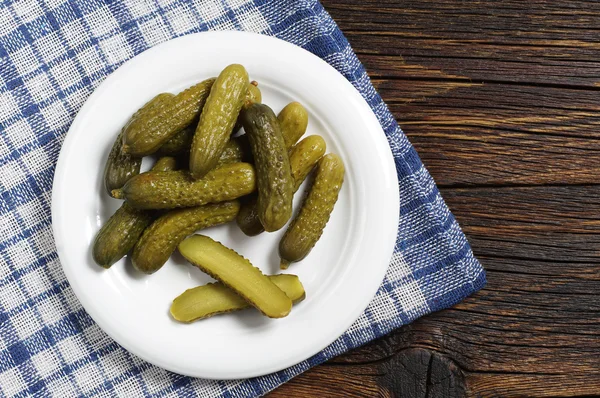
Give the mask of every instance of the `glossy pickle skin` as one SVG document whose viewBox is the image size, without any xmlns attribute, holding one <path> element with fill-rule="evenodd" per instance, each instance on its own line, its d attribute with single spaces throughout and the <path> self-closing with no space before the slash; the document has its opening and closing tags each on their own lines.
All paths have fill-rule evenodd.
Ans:
<svg viewBox="0 0 600 398">
<path fill-rule="evenodd" d="M 158 172 L 163 171 L 163 172 L 176 170 L 177 168 L 177 159 L 174 157 L 166 156 L 158 159 L 155 163 L 152 168 L 152 171 Z"/>
<path fill-rule="evenodd" d="M 151 274 L 159 270 L 166 262 L 182 240 L 191 234 L 202 229 L 232 221 L 239 211 L 239 201 L 230 201 L 196 207 L 172 210 L 161 216 L 145 229 L 134 248 L 132 258 L 133 266 L 139 271 L 147 274 Z"/>
<path fill-rule="evenodd" d="M 295 145 L 290 151 L 289 156 L 292 178 L 294 182 L 293 191 L 295 193 L 312 170 L 320 158 L 325 154 L 326 148 L 326 144 L 322 137 L 316 135 L 312 135 L 305 138 Z M 257 208 L 256 203 L 257 199 L 256 195 L 251 195 L 242 202 L 242 206 L 236 220 L 237 224 L 244 234 L 248 236 L 255 236 L 263 232 L 264 229 L 258 217 Z"/>
<path fill-rule="evenodd" d="M 279 122 L 286 146 L 289 149 L 294 146 L 299 139 L 305 134 L 308 124 L 308 111 L 298 102 L 291 102 L 282 109 L 278 115 L 277 118 Z"/>
<path fill-rule="evenodd" d="M 109 154 L 104 171 L 104 183 L 107 193 L 112 196 L 112 192 L 113 190 L 122 188 L 125 183 L 132 177 L 139 174 L 142 162 L 142 158 L 133 156 L 122 152 L 122 141 L 124 134 L 122 131 L 118 136 Z"/>
<path fill-rule="evenodd" d="M 128 203 L 124 203 L 109 219 L 100 229 L 95 239 L 92 250 L 92 255 L 95 262 L 104 268 L 108 268 L 113 264 L 124 256 L 132 249 L 147 226 L 152 222 L 153 216 L 150 212 L 133 208 Z M 175 159 L 171 158 L 162 158 L 157 161 L 152 170 L 160 170 L 165 171 L 175 169 Z"/>
<path fill-rule="evenodd" d="M 122 129 L 115 141 L 108 156 L 104 171 L 104 182 L 106 190 L 112 196 L 112 190 L 122 188 L 126 181 L 135 175 L 139 174 L 142 161 L 141 157 L 136 157 L 122 151 L 122 144 L 126 129 Z M 132 120 L 127 123 L 131 123 L 133 119 L 144 117 L 154 108 L 161 105 L 165 101 L 174 96 L 169 93 L 160 93 L 149 101 L 133 115 Z"/>
<path fill-rule="evenodd" d="M 237 133 L 242 127 L 242 122 L 241 120 L 244 110 L 254 103 L 262 103 L 262 94 L 260 90 L 256 81 L 252 81 L 249 85 L 247 94 L 243 105 L 233 130 L 232 133 L 233 134 Z"/>
<path fill-rule="evenodd" d="M 193 178 L 200 179 L 215 167 L 229 139 L 247 94 L 249 81 L 247 72 L 243 66 L 237 64 L 233 64 L 228 66 L 221 72 L 212 86 L 210 93 L 203 107 L 193 140 L 190 152 L 190 164 L 189 169 Z"/>
<path fill-rule="evenodd" d="M 265 230 L 270 232 L 280 230 L 290 218 L 292 213 L 293 184 L 289 159 L 285 143 L 279 127 L 279 123 L 274 113 L 268 106 L 254 103 L 243 112 L 242 122 L 249 140 L 256 170 L 258 195 L 257 208 L 258 217 Z"/>
<path fill-rule="evenodd" d="M 172 156 L 179 155 L 184 153 L 189 152 L 195 131 L 196 125 L 192 122 L 193 123 L 186 127 L 184 129 L 177 133 L 168 140 L 158 149 L 157 153 L 161 155 Z"/>
<path fill-rule="evenodd" d="M 155 152 L 172 137 L 189 125 L 197 118 L 209 95 L 212 86 L 215 80 L 211 78 L 203 81 L 166 100 L 146 113 L 141 117 L 134 118 L 125 126 L 124 131 L 123 152 L 136 156 L 145 156 Z"/>
<path fill-rule="evenodd" d="M 127 254 L 133 247 L 144 230 L 152 222 L 152 215 L 145 211 L 133 208 L 125 202 L 109 219 L 101 228 L 96 237 L 93 246 L 93 258 L 96 263 L 104 268 L 108 268 Z"/>
<path fill-rule="evenodd" d="M 217 315 L 252 307 L 249 303 L 226 286 L 219 282 L 215 282 L 200 286 L 187 290 L 173 300 L 170 310 L 172 316 L 176 321 L 187 323 Z M 305 298 L 305 291 L 299 279 L 296 275 L 286 274 L 271 275 L 267 277 L 287 295 L 295 305 Z"/>
<path fill-rule="evenodd" d="M 341 158 L 334 154 L 326 154 L 318 163 L 314 181 L 297 216 L 288 227 L 279 245 L 279 252 L 281 260 L 281 268 L 286 269 L 290 263 L 299 261 L 307 256 L 321 236 L 333 210 L 343 183 L 345 169 Z"/>
<path fill-rule="evenodd" d="M 305 108 L 299 102 L 292 102 L 285 106 L 280 112 L 277 117 L 287 150 L 289 151 L 306 131 L 308 123 L 308 114 Z M 257 207 L 257 195 L 255 194 L 242 201 L 242 205 L 236 221 L 242 232 L 248 236 L 255 236 L 265 231 L 259 219 Z M 292 175 L 294 175 L 292 158 L 290 161 Z M 243 117 L 244 109 L 239 117 Z"/>
<path fill-rule="evenodd" d="M 251 193 L 256 189 L 256 181 L 254 169 L 249 163 L 228 163 L 217 168 L 208 173 L 203 179 L 194 180 L 187 171 L 149 172 L 140 174 L 129 180 L 122 189 L 114 193 L 116 197 L 126 199 L 131 206 L 140 209 L 169 209 L 181 207 L 192 207 L 232 200 Z"/>
<path fill-rule="evenodd" d="M 274 318 L 281 318 L 287 316 L 291 310 L 292 302 L 288 296 L 257 268 L 246 259 L 233 250 L 206 236 L 200 235 L 192 235 L 179 244 L 178 248 L 180 253 L 191 263 L 235 292 L 267 317 Z"/>
<path fill-rule="evenodd" d="M 197 122 L 191 124 L 178 133 L 176 134 L 161 146 L 157 153 L 161 155 L 168 155 L 172 156 L 190 152 L 193 139 L 196 130 Z M 244 104 L 250 104 L 254 102 L 261 102 L 261 92 L 254 84 L 250 83 L 248 86 L 248 90 Z M 236 132 L 241 128 L 241 123 L 238 116 L 238 122 L 236 122 L 236 126 L 233 131 Z M 231 141 L 227 145 L 224 151 L 227 151 Z M 221 162 L 224 157 L 223 154 L 218 162 Z M 232 138 L 232 140 L 236 140 L 240 137 L 236 138 Z"/>
</svg>

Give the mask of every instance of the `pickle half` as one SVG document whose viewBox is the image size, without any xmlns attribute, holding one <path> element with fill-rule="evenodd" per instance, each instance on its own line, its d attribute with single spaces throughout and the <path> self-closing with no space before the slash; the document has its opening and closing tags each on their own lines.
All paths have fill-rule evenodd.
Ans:
<svg viewBox="0 0 600 398">
<path fill-rule="evenodd" d="M 291 310 L 292 302 L 290 298 L 266 276 L 246 259 L 233 250 L 207 236 L 199 235 L 192 235 L 179 244 L 178 248 L 180 253 L 191 263 L 232 290 L 265 315 L 271 318 L 279 318 L 287 316 Z"/>
<path fill-rule="evenodd" d="M 174 299 L 170 308 L 170 312 L 173 318 L 178 321 L 187 323 L 217 315 L 247 308 L 251 306 L 247 301 L 226 286 L 220 282 L 215 282 L 189 289 Z M 303 286 L 299 279 L 296 275 L 287 274 L 271 275 L 267 277 L 288 296 L 292 301 L 295 304 L 301 301 L 305 298 L 305 291 Z"/>
</svg>

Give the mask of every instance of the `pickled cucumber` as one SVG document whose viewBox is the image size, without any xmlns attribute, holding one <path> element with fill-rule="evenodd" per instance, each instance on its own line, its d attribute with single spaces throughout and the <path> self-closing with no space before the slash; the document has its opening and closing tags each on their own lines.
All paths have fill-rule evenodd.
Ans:
<svg viewBox="0 0 600 398">
<path fill-rule="evenodd" d="M 334 154 L 327 154 L 318 162 L 314 182 L 304 201 L 299 213 L 289 226 L 279 245 L 279 252 L 281 259 L 281 268 L 286 269 L 290 263 L 302 260 L 310 251 L 321 236 L 336 202 L 343 182 L 344 174 L 344 166 L 341 158 Z"/>
<path fill-rule="evenodd" d="M 249 84 L 248 75 L 244 67 L 237 64 L 233 64 L 226 67 L 220 74 L 212 87 L 202 110 L 197 128 L 193 138 L 190 154 L 190 171 L 193 178 L 199 179 L 205 176 L 217 163 L 229 139 L 245 99 Z"/>
<path fill-rule="evenodd" d="M 312 135 L 305 138 L 293 147 L 290 153 L 290 160 L 292 175 L 294 182 L 294 193 L 298 190 L 300 186 L 317 163 L 325 153 L 326 149 L 326 144 L 322 137 L 317 135 Z"/>
<path fill-rule="evenodd" d="M 240 162 L 244 161 L 248 156 L 244 153 L 248 151 L 247 147 L 246 150 L 241 142 L 240 137 L 236 138 L 233 138 L 229 140 L 220 156 L 216 166 L 228 163 L 233 163 Z"/>
<path fill-rule="evenodd" d="M 93 245 L 92 254 L 95 262 L 106 269 L 128 253 L 135 245 L 143 231 L 151 222 L 153 218 L 152 214 L 146 211 L 135 209 L 125 202 L 109 219 L 98 232 Z M 166 171 L 175 166 L 172 160 L 165 160 L 162 158 L 154 165 L 153 170 L 162 170 Z"/>
<path fill-rule="evenodd" d="M 95 239 L 92 252 L 94 261 L 99 265 L 105 268 L 109 267 L 128 253 L 135 244 L 144 230 L 152 222 L 152 216 L 146 211 L 133 208 L 125 202 L 109 219 L 102 227 L 98 233 Z"/>
<path fill-rule="evenodd" d="M 229 163 L 221 166 L 208 173 L 203 179 L 194 180 L 187 171 L 151 172 L 139 174 L 128 181 L 121 190 L 117 190 L 112 194 L 117 198 L 127 199 L 131 206 L 141 209 L 168 209 L 180 207 L 190 207 L 199 206 L 209 203 L 214 203 L 236 199 L 252 192 L 256 189 L 256 182 L 254 168 L 249 163 Z"/>
<path fill-rule="evenodd" d="M 189 125 L 197 118 L 207 99 L 215 79 L 207 79 L 183 91 L 162 103 L 158 106 L 138 117 L 133 118 L 124 128 L 125 132 L 122 151 L 135 156 L 144 156 L 154 153 L 167 141 L 176 134 Z"/>
<path fill-rule="evenodd" d="M 177 168 L 177 159 L 174 157 L 170 157 L 166 156 L 158 159 L 152 168 L 152 171 L 169 171 L 176 170 Z"/>
<path fill-rule="evenodd" d="M 288 149 L 292 147 L 302 136 L 306 131 L 308 123 L 308 113 L 304 107 L 298 102 L 292 102 L 285 106 L 280 112 L 277 117 L 279 121 L 284 140 Z"/>
<path fill-rule="evenodd" d="M 185 128 L 180 132 L 176 134 L 161 146 L 157 153 L 161 155 L 178 155 L 187 152 L 190 150 L 197 123 L 192 122 L 189 126 Z M 248 104 L 261 101 L 261 92 L 255 84 L 258 84 L 255 82 L 251 82 L 248 86 L 248 90 L 244 104 Z M 241 127 L 241 122 L 238 116 L 238 122 L 236 122 L 233 132 L 237 132 Z M 223 155 L 218 162 L 222 162 Z M 227 145 L 224 151 L 227 151 L 228 147 Z"/>
<path fill-rule="evenodd" d="M 227 222 L 233 220 L 239 210 L 239 202 L 234 201 L 233 201 L 190 208 L 171 210 L 154 221 L 143 233 L 134 248 L 132 258 L 133 266 L 138 270 L 147 274 L 153 273 L 162 267 L 181 241 L 187 236 L 199 230 Z"/>
<path fill-rule="evenodd" d="M 191 124 L 172 137 L 168 140 L 161 146 L 157 152 L 160 155 L 165 155 L 172 156 L 181 154 L 187 152 L 189 152 L 195 130 L 196 125 L 192 122 Z"/>
<path fill-rule="evenodd" d="M 283 227 L 291 217 L 292 211 L 293 185 L 289 160 L 284 140 L 279 127 L 279 123 L 274 113 L 268 106 L 256 103 L 249 106 L 242 114 L 242 120 L 244 128 L 248 137 L 256 169 L 258 197 L 257 204 L 257 211 L 259 219 L 265 230 L 270 232 L 275 231 Z"/>
<path fill-rule="evenodd" d="M 255 236 L 264 232 L 264 229 L 258 215 L 257 206 L 258 195 L 253 194 L 243 198 L 241 207 L 236 218 L 236 222 L 241 231 L 248 236 Z"/>
<path fill-rule="evenodd" d="M 295 193 L 318 161 L 324 155 L 326 148 L 326 144 L 322 137 L 314 134 L 303 139 L 291 149 L 289 158 L 290 162 L 292 178 L 294 182 L 293 191 Z M 240 211 L 236 219 L 237 224 L 244 233 L 249 236 L 254 236 L 262 233 L 264 229 L 258 217 L 257 209 L 256 205 L 257 199 L 256 195 L 252 195 L 243 201 Z"/>
<path fill-rule="evenodd" d="M 189 289 L 173 300 L 170 310 L 170 312 L 174 319 L 181 322 L 189 322 L 210 317 L 215 315 L 243 309 L 251 306 L 247 301 L 220 282 L 216 282 Z M 301 301 L 305 298 L 305 291 L 299 279 L 296 275 L 284 274 L 280 274 L 267 277 L 288 296 L 292 301 L 295 304 Z"/>
<path fill-rule="evenodd" d="M 135 175 L 139 174 L 142 161 L 140 157 L 133 156 L 122 151 L 122 141 L 126 131 L 123 129 L 118 136 L 112 147 L 107 160 L 104 171 L 104 183 L 106 189 L 110 196 L 112 190 L 121 188 L 127 180 Z M 163 93 L 154 97 L 135 113 L 131 119 L 142 117 L 155 107 L 160 105 L 165 100 L 174 96 L 169 93 Z"/>
<path fill-rule="evenodd" d="M 260 90 L 256 81 L 252 81 L 248 87 L 248 91 L 246 95 L 242 109 L 234 127 L 232 134 L 234 134 L 239 131 L 242 127 L 241 114 L 245 109 L 253 103 L 261 103 L 262 99 L 262 94 Z"/>
<path fill-rule="evenodd" d="M 181 254 L 190 262 L 231 289 L 264 314 L 271 318 L 281 318 L 289 314 L 292 306 L 292 300 L 266 276 L 246 259 L 234 251 L 206 236 L 200 235 L 195 235 L 185 239 L 178 247 Z"/>
</svg>

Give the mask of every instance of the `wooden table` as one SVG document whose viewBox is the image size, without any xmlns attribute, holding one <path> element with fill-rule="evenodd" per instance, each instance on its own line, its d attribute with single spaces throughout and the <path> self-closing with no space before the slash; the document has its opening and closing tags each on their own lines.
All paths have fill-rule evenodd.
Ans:
<svg viewBox="0 0 600 398">
<path fill-rule="evenodd" d="M 487 270 L 488 286 L 453 308 L 427 316 L 373 343 L 318 366 L 272 392 L 271 397 L 345 397 L 350 396 L 429 397 L 568 396 L 600 394 L 600 186 L 600 36 L 600 1 L 486 0 L 481 1 L 437 0 L 325 0 L 321 1 L 340 26 L 364 64 L 375 85 L 436 180 L 445 199 L 467 235 L 474 252 Z"/>
</svg>

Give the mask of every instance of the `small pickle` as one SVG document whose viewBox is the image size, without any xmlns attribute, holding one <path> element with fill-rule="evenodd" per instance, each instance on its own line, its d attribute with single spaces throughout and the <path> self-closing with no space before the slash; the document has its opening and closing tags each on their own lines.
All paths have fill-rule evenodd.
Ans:
<svg viewBox="0 0 600 398">
<path fill-rule="evenodd" d="M 157 152 L 158 154 L 163 155 L 170 156 L 179 155 L 186 152 L 189 152 L 195 130 L 196 125 L 192 122 L 191 124 L 172 137 L 161 146 Z"/>
<path fill-rule="evenodd" d="M 291 172 L 294 183 L 293 191 L 296 192 L 321 157 L 325 154 L 326 148 L 326 143 L 319 135 L 312 135 L 303 139 L 290 150 L 289 161 L 290 159 Z M 257 209 L 256 205 L 257 199 L 256 195 L 251 195 L 243 200 L 241 209 L 237 216 L 236 221 L 240 229 L 248 236 L 254 236 L 262 233 L 264 229 L 258 217 Z"/>
<path fill-rule="evenodd" d="M 299 102 L 292 102 L 285 106 L 280 112 L 277 117 L 280 123 L 281 129 L 286 145 L 288 149 L 292 147 L 305 133 L 308 125 L 308 112 Z"/>
<path fill-rule="evenodd" d="M 113 264 L 124 256 L 131 250 L 146 227 L 151 223 L 153 216 L 149 212 L 133 208 L 126 201 L 109 219 L 98 232 L 93 245 L 92 254 L 95 262 L 104 268 L 108 268 Z M 171 158 L 162 158 L 157 161 L 152 170 L 172 170 L 175 166 Z"/>
<path fill-rule="evenodd" d="M 200 235 L 195 235 L 185 239 L 178 247 L 180 253 L 190 262 L 212 277 L 221 282 L 243 298 L 262 313 L 271 318 L 279 318 L 287 316 L 291 310 L 292 302 L 290 298 L 257 268 L 246 259 L 233 250 L 206 236 Z"/>
<path fill-rule="evenodd" d="M 178 155 L 187 152 L 189 153 L 196 128 L 198 122 L 194 122 L 175 135 L 162 145 L 157 153 L 161 155 Z M 257 86 L 255 80 L 249 84 L 244 105 L 261 101 L 261 93 Z M 241 127 L 241 122 L 238 116 L 238 120 L 234 129 L 233 132 L 237 132 Z M 227 146 L 224 150 L 227 151 Z M 222 159 L 218 160 L 221 162 Z"/>
<path fill-rule="evenodd" d="M 166 171 L 172 171 L 177 169 L 177 159 L 174 157 L 165 156 L 158 159 L 155 163 L 152 168 L 152 171 L 160 172 L 161 171 L 165 172 Z"/>
<path fill-rule="evenodd" d="M 151 214 L 145 211 L 136 209 L 124 203 L 109 219 L 102 227 L 96 236 L 93 247 L 93 258 L 96 263 L 104 268 L 108 268 L 127 254 L 131 250 L 146 227 L 151 223 L 152 219 Z"/>
<path fill-rule="evenodd" d="M 235 163 L 244 161 L 246 157 L 244 151 L 248 151 L 248 149 L 244 149 L 239 138 L 240 137 L 230 139 L 222 153 L 217 163 L 217 166 L 228 163 Z"/>
<path fill-rule="evenodd" d="M 220 282 L 216 282 L 189 289 L 173 300 L 170 310 L 171 314 L 175 320 L 187 323 L 217 315 L 247 308 L 251 306 L 247 301 Z M 294 304 L 298 303 L 305 298 L 305 291 L 303 286 L 299 279 L 296 275 L 286 274 L 280 274 L 267 277 L 288 296 Z"/>
<path fill-rule="evenodd" d="M 196 131 L 194 135 L 190 152 L 190 164 L 189 169 L 193 178 L 200 179 L 215 167 L 229 139 L 245 99 L 249 84 L 248 75 L 244 67 L 238 64 L 234 64 L 226 67 L 220 74 L 212 87 L 202 110 Z"/>
<path fill-rule="evenodd" d="M 209 95 L 215 79 L 207 79 L 183 91 L 162 103 L 140 117 L 134 118 L 123 128 L 125 132 L 122 151 L 136 156 L 144 156 L 154 153 L 168 140 L 193 122 L 199 115 Z"/>
<path fill-rule="evenodd" d="M 287 269 L 290 263 L 302 260 L 312 249 L 321 236 L 337 200 L 343 182 L 345 169 L 341 158 L 334 154 L 327 154 L 318 162 L 316 173 L 313 184 L 304 201 L 299 213 L 289 226 L 280 242 L 279 249 L 282 269 Z"/>
<path fill-rule="evenodd" d="M 194 180 L 187 171 L 151 172 L 142 173 L 129 180 L 122 189 L 113 192 L 113 197 L 126 199 L 131 206 L 141 209 L 170 209 L 180 207 L 192 207 L 199 206 L 209 203 L 216 203 L 235 199 L 251 193 L 256 189 L 256 184 L 254 168 L 249 163 L 227 163 L 213 170 L 202 179 Z"/>
<path fill-rule="evenodd" d="M 107 192 L 111 195 L 112 190 L 121 188 L 129 178 L 139 174 L 142 161 L 141 157 L 135 157 L 122 151 L 122 142 L 126 131 L 123 129 L 114 143 L 107 160 L 104 171 L 104 181 Z M 133 115 L 131 119 L 143 117 L 151 110 L 170 98 L 174 96 L 169 93 L 163 93 L 156 96 L 148 102 Z"/>
<path fill-rule="evenodd" d="M 232 133 L 233 134 L 237 133 L 242 127 L 241 114 L 245 109 L 253 103 L 261 103 L 262 99 L 262 95 L 260 90 L 256 81 L 252 81 L 249 85 L 245 100 L 233 130 Z"/>
<path fill-rule="evenodd" d="M 272 232 L 281 229 L 291 217 L 292 212 L 293 184 L 288 154 L 278 121 L 274 113 L 268 106 L 254 103 L 243 112 L 242 117 L 244 129 L 248 137 L 256 169 L 258 197 L 257 204 L 257 212 L 261 223 L 266 231 Z"/>
<path fill-rule="evenodd" d="M 239 203 L 234 201 L 182 209 L 171 210 L 157 219 L 145 230 L 135 246 L 132 257 L 132 263 L 137 270 L 148 274 L 154 273 L 162 267 L 176 249 L 178 244 L 187 236 L 199 230 L 231 221 L 234 219 L 239 209 Z"/>
</svg>

